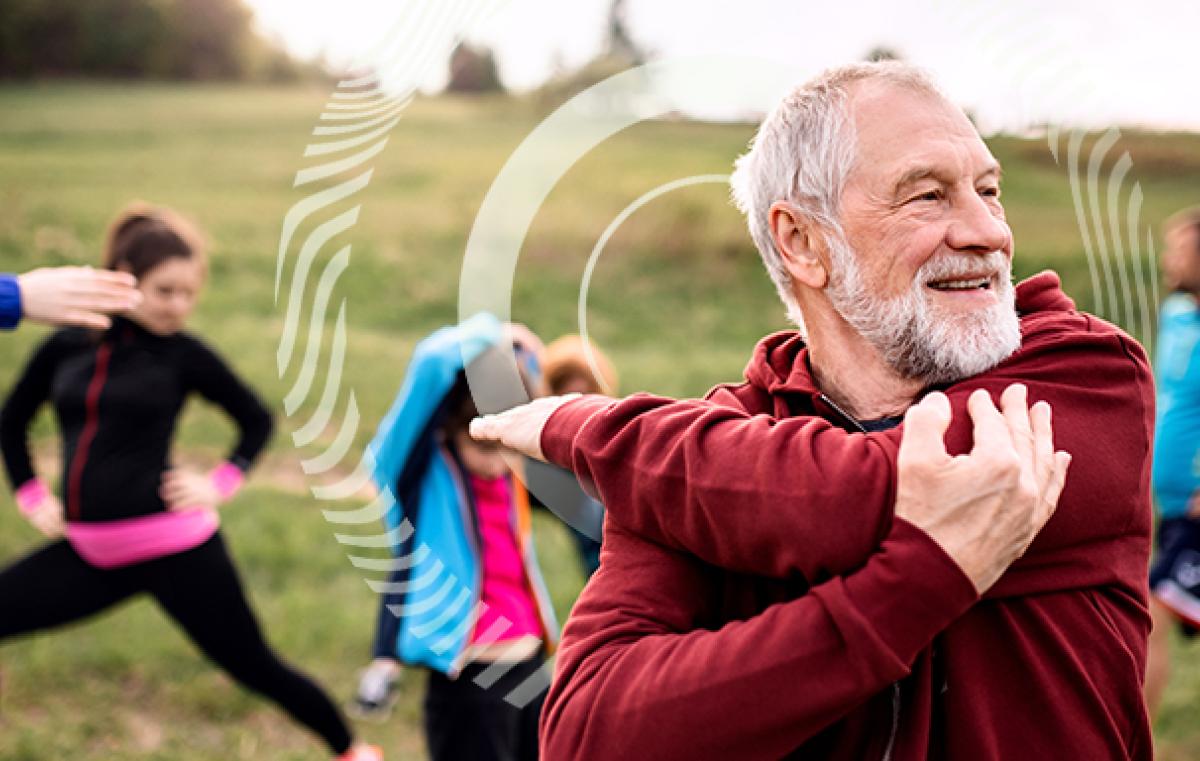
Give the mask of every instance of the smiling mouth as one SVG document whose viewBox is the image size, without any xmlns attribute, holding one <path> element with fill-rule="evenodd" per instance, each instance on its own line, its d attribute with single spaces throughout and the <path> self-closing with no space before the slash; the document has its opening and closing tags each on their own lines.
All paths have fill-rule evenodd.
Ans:
<svg viewBox="0 0 1200 761">
<path fill-rule="evenodd" d="M 925 285 L 933 289 L 941 291 L 957 291 L 988 290 L 992 288 L 992 276 L 977 276 L 979 277 L 949 278 L 930 281 Z"/>
</svg>

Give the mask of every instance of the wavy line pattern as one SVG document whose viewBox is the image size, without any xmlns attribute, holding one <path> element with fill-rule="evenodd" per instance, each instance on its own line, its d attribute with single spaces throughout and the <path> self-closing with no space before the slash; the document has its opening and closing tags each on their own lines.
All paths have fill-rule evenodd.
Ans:
<svg viewBox="0 0 1200 761">
<path fill-rule="evenodd" d="M 1077 34 L 1077 25 L 1067 9 L 1048 6 L 1039 10 L 1043 23 L 1031 29 L 1020 7 L 999 5 L 967 4 L 944 0 L 940 7 L 967 44 L 986 61 L 985 69 L 996 72 L 1013 88 L 1020 121 L 1034 129 L 1044 129 L 1049 150 L 1056 163 L 1066 169 L 1076 218 L 1087 263 L 1095 314 L 1139 336 L 1152 353 L 1159 300 L 1157 264 L 1150 227 L 1141 220 L 1143 193 L 1139 182 L 1129 182 L 1134 165 L 1130 153 L 1119 149 L 1120 132 L 1116 127 L 1102 132 L 1085 152 L 1086 132 L 1039 124 L 1035 103 L 1068 102 L 1081 106 L 1080 112 L 1104 113 L 1112 96 L 1069 55 L 1068 35 Z"/>
<path fill-rule="evenodd" d="M 1086 132 L 1074 129 L 1068 138 L 1065 159 L 1077 223 L 1080 230 L 1092 285 L 1096 315 L 1140 335 L 1148 352 L 1152 353 L 1159 299 L 1157 270 L 1152 231 L 1139 220 L 1144 197 L 1140 182 L 1134 181 L 1126 193 L 1125 184 L 1133 164 L 1129 151 L 1113 152 L 1121 137 L 1120 129 L 1113 127 L 1101 134 L 1083 157 Z M 1050 137 L 1052 154 L 1058 159 L 1061 155 L 1059 133 Z M 1141 232 L 1145 228 L 1146 258 L 1142 257 Z"/>
<path fill-rule="evenodd" d="M 347 347 L 347 300 L 336 296 L 338 282 L 351 265 L 352 244 L 338 245 L 359 220 L 362 204 L 356 197 L 368 187 L 390 134 L 433 67 L 442 64 L 467 31 L 501 3 L 484 0 L 426 1 L 403 4 L 392 28 L 363 59 L 375 62 L 371 73 L 341 80 L 325 105 L 302 157 L 321 161 L 297 171 L 293 186 L 310 192 L 284 214 L 278 248 L 274 291 L 277 305 L 285 291 L 283 327 L 276 355 L 279 378 L 295 373 L 282 405 L 288 417 L 300 415 L 320 384 L 319 399 L 306 419 L 299 420 L 292 437 L 295 447 L 311 447 L 334 424 L 338 431 L 320 453 L 301 462 L 307 476 L 331 475 L 351 455 L 361 420 L 353 389 L 342 387 Z M 420 638 L 430 637 L 473 600 L 469 588 L 448 572 L 427 544 L 421 543 L 408 554 L 384 559 L 357 554 L 360 549 L 392 550 L 413 538 L 415 527 L 406 517 L 396 528 L 376 533 L 334 533 L 337 542 L 354 550 L 347 554 L 353 566 L 368 574 L 364 582 L 379 594 L 437 588 L 418 604 L 387 606 L 397 617 L 439 610 L 438 615 L 411 633 Z M 385 489 L 363 508 L 322 510 L 328 523 L 377 531 L 383 517 L 397 505 L 391 489 Z M 374 462 L 366 450 L 350 473 L 334 483 L 311 486 L 312 495 L 323 502 L 350 499 L 370 485 Z M 461 639 L 488 606 L 477 601 L 461 625 L 429 645 L 441 654 Z M 524 683 L 505 699 L 517 706 L 527 705 L 541 692 Z M 513 624 L 500 619 L 484 636 L 497 641 Z M 336 305 L 337 315 L 330 345 L 324 349 L 329 310 Z M 392 572 L 403 569 L 412 571 L 407 582 L 390 582 Z M 307 336 L 299 329 L 306 311 L 308 315 Z M 325 367 L 323 384 L 317 383 L 318 370 Z M 342 409 L 340 422 L 334 423 L 336 410 Z"/>
</svg>

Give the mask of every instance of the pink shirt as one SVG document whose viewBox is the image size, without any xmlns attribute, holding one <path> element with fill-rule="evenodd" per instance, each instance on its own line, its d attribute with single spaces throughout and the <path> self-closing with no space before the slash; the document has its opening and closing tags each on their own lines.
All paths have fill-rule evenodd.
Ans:
<svg viewBox="0 0 1200 761">
<path fill-rule="evenodd" d="M 471 644 L 485 644 L 510 640 L 526 636 L 542 637 L 534 600 L 531 595 L 513 523 L 513 498 L 508 477 L 487 480 L 470 474 L 469 482 L 475 499 L 479 532 L 482 542 L 482 581 L 481 600 L 484 606 L 471 638 Z"/>
</svg>

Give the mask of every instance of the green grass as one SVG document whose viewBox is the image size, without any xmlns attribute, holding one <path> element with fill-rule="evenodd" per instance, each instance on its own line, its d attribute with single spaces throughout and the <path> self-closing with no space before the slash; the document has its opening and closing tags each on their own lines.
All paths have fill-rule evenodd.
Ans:
<svg viewBox="0 0 1200 761">
<path fill-rule="evenodd" d="M 135 197 L 175 206 L 199 221 L 213 241 L 210 284 L 193 323 L 280 412 L 280 432 L 249 490 L 226 510 L 226 532 L 268 633 L 283 653 L 347 698 L 368 652 L 375 601 L 310 498 L 298 461 L 321 450 L 295 451 L 289 436 L 308 416 L 283 417 L 281 401 L 297 374 L 278 377 L 274 360 L 284 313 L 273 301 L 275 255 L 282 217 L 304 194 L 292 184 L 327 92 L 301 88 L 57 84 L 0 87 L 0 272 L 98 260 L 105 225 L 121 205 Z M 243 694 L 203 662 L 151 604 L 142 601 L 81 627 L 0 647 L 0 761 L 70 757 L 85 759 L 323 758 L 320 748 L 261 701 Z M 454 317 L 462 255 L 475 213 L 495 175 L 526 134 L 546 115 L 525 102 L 444 99 L 414 101 L 393 133 L 361 202 L 360 221 L 339 243 L 353 245 L 352 263 L 337 285 L 333 304 L 345 297 L 350 337 L 344 384 L 354 390 L 363 421 L 354 443 L 363 446 L 395 394 L 414 342 Z M 621 371 L 623 389 L 696 396 L 716 382 L 737 379 L 758 337 L 786 326 L 775 294 L 723 187 L 699 184 L 657 199 L 630 217 L 609 243 L 593 278 L 588 326 Z M 593 244 L 612 218 L 642 193 L 683 176 L 725 172 L 751 136 L 753 127 L 664 121 L 637 125 L 614 136 L 571 168 L 556 186 L 528 233 L 516 275 L 512 314 L 548 338 L 576 330 L 577 287 Z M 1006 169 L 1004 201 L 1017 239 L 1017 275 L 1054 266 L 1081 307 L 1096 305 L 1066 173 L 1042 141 L 1002 137 L 989 142 Z M 1200 176 L 1200 136 L 1132 134 L 1117 146 L 1130 151 L 1145 199 L 1141 219 L 1155 226 L 1172 211 L 1194 202 Z M 1200 754 L 1200 733 L 1191 713 L 1200 693 L 1200 653 L 1177 647 L 1178 670 L 1156 728 L 1161 758 L 1183 760 Z M 581 581 L 562 529 L 542 515 L 537 521 L 542 558 L 560 614 L 565 615 Z M 418 708 L 421 674 L 411 673 L 395 720 L 363 730 L 399 758 L 421 757 Z M 221 417 L 197 403 L 181 426 L 181 459 L 209 464 L 221 456 L 232 431 Z M 5 496 L 0 499 L 0 564 L 12 560 L 38 543 Z M 0 388 L 5 388 L 45 331 L 27 326 L 0 342 Z M 53 425 L 44 414 L 34 431 L 39 452 L 53 455 Z"/>
<path fill-rule="evenodd" d="M 230 679 L 208 664 L 151 600 L 142 597 L 93 619 L 51 634 L 6 643 L 0 656 L 0 760 L 10 761 L 75 757 L 93 759 L 283 759 L 303 761 L 325 758 L 320 745 L 268 703 L 237 688 Z M 353 693 L 358 671 L 369 657 L 377 599 L 347 561 L 313 500 L 267 488 L 251 487 L 224 509 L 223 530 L 268 639 L 285 658 L 319 680 L 341 703 Z M 361 726 L 362 737 L 386 746 L 394 759 L 421 758 L 423 751 L 419 727 L 423 672 L 406 672 L 403 691 L 392 722 Z M 539 512 L 534 518 L 543 564 L 561 618 L 583 582 L 568 537 L 556 520 Z M 13 559 L 40 545 L 39 537 L 8 504 L 0 514 L 0 558 Z"/>
</svg>

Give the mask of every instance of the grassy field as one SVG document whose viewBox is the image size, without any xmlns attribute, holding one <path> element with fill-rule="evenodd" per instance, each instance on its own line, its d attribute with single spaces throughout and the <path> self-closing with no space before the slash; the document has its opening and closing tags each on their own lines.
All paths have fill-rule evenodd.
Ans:
<svg viewBox="0 0 1200 761">
<path fill-rule="evenodd" d="M 304 195 L 291 187 L 326 91 L 238 87 L 60 86 L 0 88 L 0 271 L 97 261 L 104 226 L 121 205 L 136 197 L 176 206 L 200 221 L 213 241 L 210 284 L 194 325 L 278 408 L 296 373 L 278 377 L 274 361 L 284 313 L 272 298 L 276 250 L 283 213 Z M 59 634 L 6 644 L 0 652 L 0 761 L 47 759 L 319 759 L 321 749 L 263 702 L 242 694 L 205 664 L 151 604 L 140 600 L 111 616 Z M 354 442 L 361 449 L 388 406 L 415 340 L 454 318 L 462 254 L 474 215 L 489 185 L 513 149 L 546 114 L 518 101 L 434 99 L 413 102 L 378 159 L 358 223 L 341 241 L 353 245 L 352 263 L 337 285 L 335 300 L 346 297 L 350 336 L 344 382 L 354 389 L 363 420 Z M 737 214 L 718 185 L 697 185 L 662 196 L 634 214 L 611 240 L 593 278 L 588 315 L 593 337 L 612 354 L 626 389 L 692 396 L 739 375 L 756 338 L 784 326 L 782 312 Z M 298 463 L 321 448 L 297 451 L 289 435 L 306 417 L 280 414 L 280 432 L 248 489 L 226 509 L 225 529 L 267 630 L 284 655 L 316 674 L 341 698 L 348 697 L 368 650 L 376 602 L 323 519 Z M 636 197 L 681 176 L 726 172 L 753 132 L 749 126 L 654 122 L 624 130 L 574 166 L 556 187 L 530 230 L 517 272 L 512 314 L 548 338 L 575 330 L 578 284 L 593 244 L 611 220 Z M 1006 168 L 1005 201 L 1018 242 L 1017 275 L 1053 266 L 1082 306 L 1096 306 L 1067 173 L 1042 141 L 996 138 L 990 144 Z M 1167 213 L 1194 202 L 1200 176 L 1200 136 L 1136 134 L 1123 138 L 1104 166 L 1127 148 L 1144 195 L 1141 219 L 1155 226 Z M 1161 758 L 1181 760 L 1200 756 L 1200 732 L 1191 712 L 1200 699 L 1200 653 L 1179 646 L 1179 670 L 1156 728 Z M 540 552 L 562 618 L 582 584 L 563 529 L 543 515 L 538 520 Z M 397 716 L 387 726 L 363 726 L 364 736 L 385 743 L 394 758 L 421 758 L 418 712 L 421 675 L 411 672 Z M 197 403 L 185 415 L 180 459 L 209 464 L 220 457 L 232 433 L 223 418 Z M 5 494 L 0 500 L 0 564 L 38 543 Z M 0 389 L 6 387 L 44 331 L 26 327 L 0 344 Z M 46 475 L 53 474 L 53 425 L 43 414 L 35 433 Z"/>
</svg>

